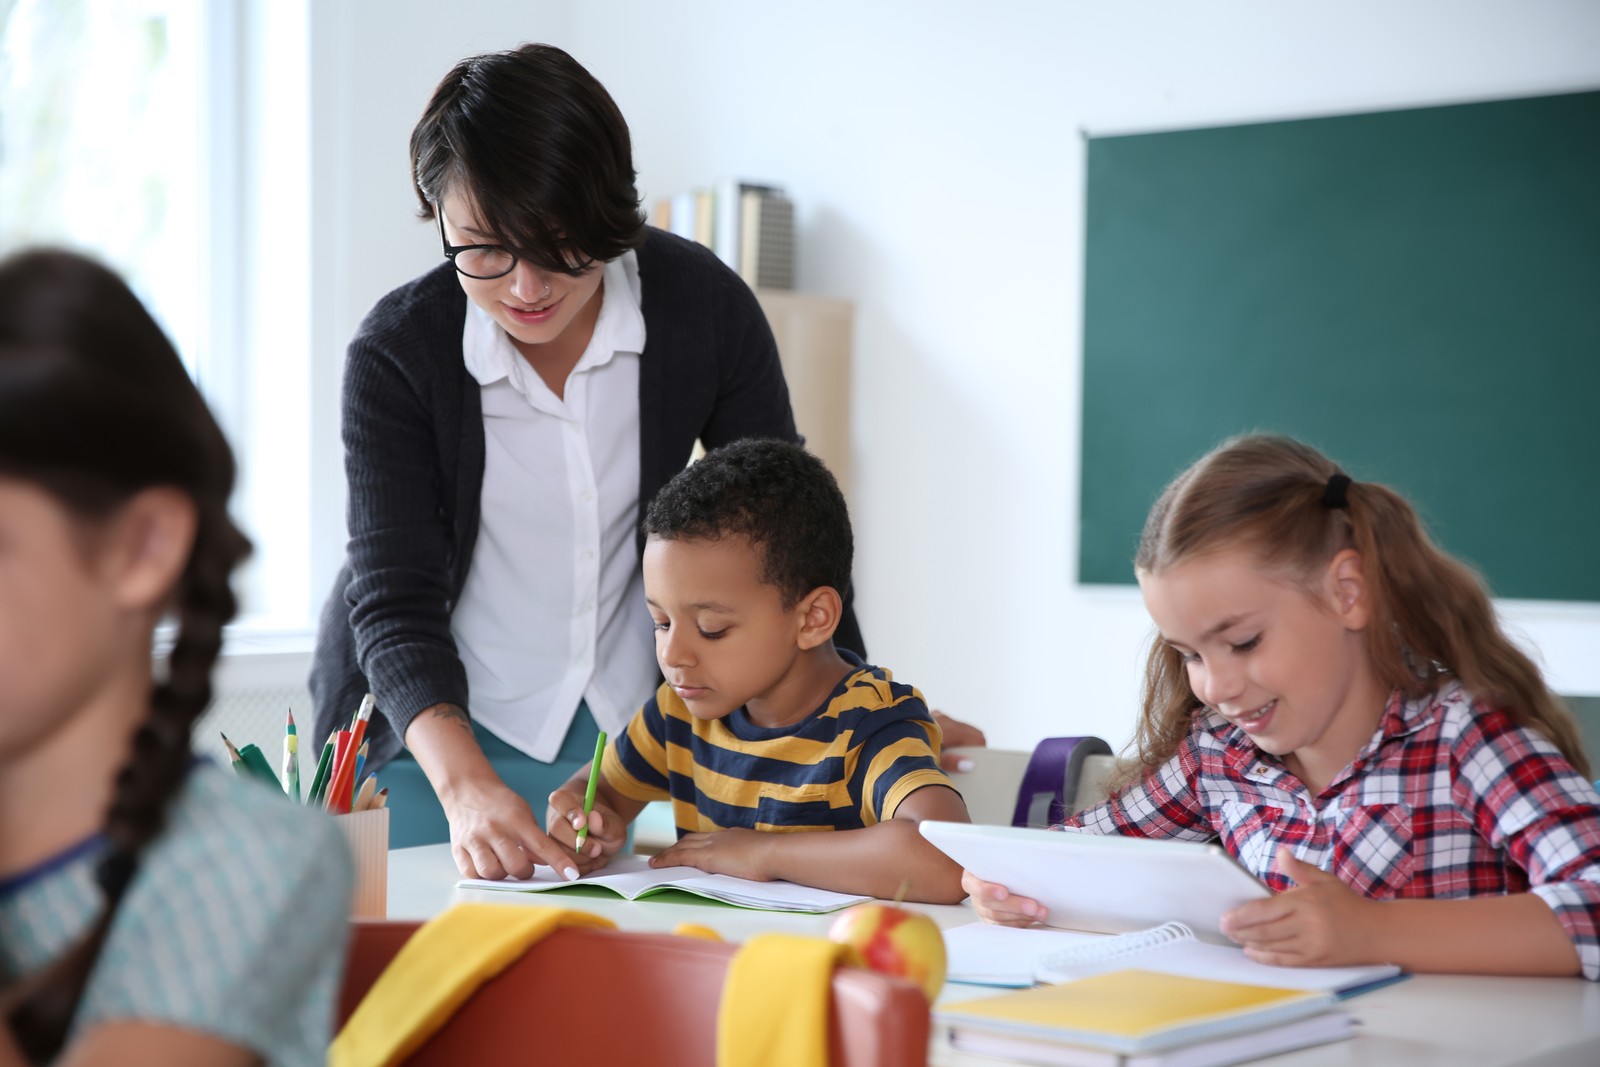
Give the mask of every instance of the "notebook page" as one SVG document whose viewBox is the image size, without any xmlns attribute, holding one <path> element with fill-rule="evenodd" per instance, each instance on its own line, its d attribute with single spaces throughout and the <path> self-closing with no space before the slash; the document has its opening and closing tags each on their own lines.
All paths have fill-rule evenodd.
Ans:
<svg viewBox="0 0 1600 1067">
<path fill-rule="evenodd" d="M 870 896 L 845 894 L 782 881 L 757 881 L 719 874 L 702 874 L 696 870 L 695 876 L 675 880 L 674 888 L 700 893 L 726 902 L 759 909 L 821 913 L 872 900 Z"/>
<path fill-rule="evenodd" d="M 602 886 L 632 901 L 653 889 L 672 887 L 740 906 L 768 910 L 823 913 L 870 900 L 870 896 L 845 894 L 784 882 L 763 882 L 718 874 L 708 874 L 687 865 L 652 869 L 646 857 L 623 855 L 614 858 L 608 865 L 593 874 L 570 882 L 559 876 L 551 867 L 539 864 L 529 879 L 460 879 L 457 888 L 511 891 L 544 891 L 571 885 Z"/>
<path fill-rule="evenodd" d="M 609 888 L 630 899 L 650 888 L 669 884 L 700 874 L 698 870 L 690 867 L 650 868 L 647 858 L 630 855 L 614 857 L 609 864 L 592 875 L 569 881 L 557 874 L 549 865 L 538 865 L 528 879 L 459 879 L 457 888 L 520 891 L 541 891 L 572 885 L 596 885 Z"/>
<path fill-rule="evenodd" d="M 1038 982 L 1060 982 L 1134 966 L 1163 973 L 1300 990 L 1344 992 L 1394 978 L 1402 972 L 1392 965 L 1331 968 L 1281 968 L 1253 962 L 1239 949 L 1213 945 L 1194 939 L 1181 923 L 1172 923 L 1128 934 L 1106 935 L 1040 928 L 1016 928 L 974 923 L 944 931 L 950 982 L 1022 988 Z"/>
<path fill-rule="evenodd" d="M 976 922 L 943 930 L 947 959 L 947 980 L 952 982 L 1009 987 L 1025 987 L 1035 984 L 1040 957 L 1076 947 L 1108 940 L 1107 935 L 1039 928 L 1016 928 Z"/>
<path fill-rule="evenodd" d="M 1328 968 L 1281 967 L 1254 962 L 1239 948 L 1231 948 L 1200 942 L 1183 923 L 1168 923 L 1152 929 L 1077 946 L 1067 946 L 1039 956 L 1036 974 L 1041 982 L 1061 982 L 1131 966 L 1136 966 L 1169 974 L 1290 989 L 1338 992 L 1392 978 L 1401 972 L 1392 965 Z"/>
</svg>

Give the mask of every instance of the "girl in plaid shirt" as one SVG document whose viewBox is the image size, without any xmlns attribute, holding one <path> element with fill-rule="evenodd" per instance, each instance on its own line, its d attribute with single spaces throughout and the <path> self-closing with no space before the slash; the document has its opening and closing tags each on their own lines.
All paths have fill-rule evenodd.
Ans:
<svg viewBox="0 0 1600 1067">
<path fill-rule="evenodd" d="M 1309 967 L 1394 962 L 1411 971 L 1600 976 L 1600 806 L 1572 716 L 1544 684 L 1539 669 L 1503 634 L 1484 586 L 1470 569 L 1432 544 L 1410 505 L 1384 485 L 1354 482 L 1318 451 L 1287 438 L 1256 435 L 1227 441 L 1169 484 L 1151 511 L 1135 561 L 1143 598 L 1159 632 L 1149 657 L 1134 756 L 1125 762 L 1110 799 L 1069 819 L 1064 830 L 1220 842 L 1278 893 L 1225 915 L 1222 927 L 1258 962 Z M 1025 926 L 1046 917 L 1041 905 L 967 873 L 962 882 L 985 920 Z"/>
</svg>

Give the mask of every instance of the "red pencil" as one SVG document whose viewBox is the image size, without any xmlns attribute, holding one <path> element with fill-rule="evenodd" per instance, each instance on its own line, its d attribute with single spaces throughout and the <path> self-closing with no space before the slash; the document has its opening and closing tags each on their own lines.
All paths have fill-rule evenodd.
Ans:
<svg viewBox="0 0 1600 1067">
<path fill-rule="evenodd" d="M 339 805 L 341 776 L 353 768 L 353 762 L 348 758 L 351 753 L 350 741 L 351 735 L 349 730 L 338 730 L 334 736 L 335 748 L 332 768 L 324 792 L 326 810 L 335 814 L 342 813 Z"/>
<path fill-rule="evenodd" d="M 375 698 L 369 693 L 363 699 L 357 711 L 350 732 L 341 731 L 341 737 L 348 736 L 348 744 L 336 752 L 334 775 L 328 793 L 328 810 L 336 814 L 350 813 L 354 787 L 354 767 L 375 703 Z"/>
</svg>

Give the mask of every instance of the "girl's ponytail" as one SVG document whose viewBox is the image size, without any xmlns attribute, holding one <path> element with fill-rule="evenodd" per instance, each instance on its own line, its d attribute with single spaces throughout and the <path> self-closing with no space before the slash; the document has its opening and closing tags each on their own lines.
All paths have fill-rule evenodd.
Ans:
<svg viewBox="0 0 1600 1067">
<path fill-rule="evenodd" d="M 1377 483 L 1351 484 L 1348 513 L 1353 545 L 1363 559 L 1373 617 L 1367 631 L 1368 647 L 1380 679 L 1414 698 L 1437 687 L 1441 676 L 1453 675 L 1475 699 L 1506 712 L 1516 721 L 1544 733 L 1586 778 L 1591 774 L 1576 723 L 1567 707 L 1548 689 L 1536 664 L 1504 634 L 1483 581 L 1471 568 L 1432 543 L 1414 509 L 1394 491 Z"/>
<path fill-rule="evenodd" d="M 1488 594 L 1474 570 L 1433 545 L 1412 507 L 1394 491 L 1379 484 L 1354 481 L 1319 451 L 1289 438 L 1248 434 L 1225 442 L 1169 483 L 1154 505 L 1140 539 L 1135 565 L 1141 573 L 1156 573 L 1203 552 L 1225 547 L 1251 552 L 1263 566 L 1311 584 L 1337 552 L 1350 547 L 1360 553 L 1373 615 L 1364 633 L 1379 680 L 1415 698 L 1437 688 L 1444 675 L 1455 676 L 1474 698 L 1545 734 L 1586 778 L 1590 773 L 1572 714 L 1546 686 L 1537 666 L 1501 630 Z M 1146 668 L 1143 708 L 1135 739 L 1135 757 L 1124 764 L 1113 785 L 1130 784 L 1168 760 L 1180 747 L 1201 702 L 1193 693 L 1179 655 L 1159 641 L 1150 650 Z"/>
</svg>

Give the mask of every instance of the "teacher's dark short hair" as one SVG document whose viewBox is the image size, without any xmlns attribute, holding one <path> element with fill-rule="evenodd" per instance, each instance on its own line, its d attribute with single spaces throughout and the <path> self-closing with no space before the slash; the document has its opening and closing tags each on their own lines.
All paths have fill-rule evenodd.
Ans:
<svg viewBox="0 0 1600 1067">
<path fill-rule="evenodd" d="M 592 261 L 611 261 L 642 241 L 645 229 L 627 124 L 607 90 L 565 51 L 548 45 L 528 43 L 514 50 L 473 56 L 459 62 L 440 82 L 410 138 L 413 183 L 421 205 L 421 218 L 432 219 L 442 197 L 454 190 L 473 200 L 483 225 L 509 250 L 544 270 L 577 275 Z"/>
</svg>

